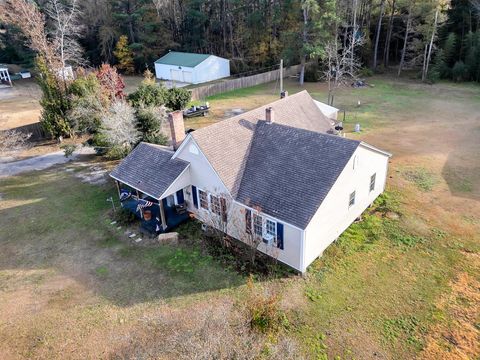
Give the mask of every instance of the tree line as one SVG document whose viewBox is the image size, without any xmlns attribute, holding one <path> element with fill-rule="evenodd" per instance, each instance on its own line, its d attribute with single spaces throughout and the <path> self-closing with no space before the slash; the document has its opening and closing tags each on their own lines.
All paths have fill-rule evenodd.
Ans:
<svg viewBox="0 0 480 360">
<path fill-rule="evenodd" d="M 434 76 L 468 80 L 479 79 L 473 69 L 473 58 L 477 58 L 479 17 L 478 0 L 241 0 L 101 0 L 65 1 L 36 0 L 39 10 L 47 16 L 47 27 L 58 29 L 54 24 L 60 20 L 56 15 L 54 3 L 69 5 L 76 4 L 75 27 L 68 39 L 75 42 L 84 54 L 84 65 L 97 67 L 104 63 L 124 65 L 124 71 L 141 73 L 147 68 L 152 68 L 154 61 L 170 50 L 215 54 L 230 59 L 233 74 L 276 65 L 282 57 L 286 65 L 304 63 L 308 60 L 322 60 L 327 57 L 326 50 L 332 41 L 339 42 L 338 51 L 349 49 L 350 55 L 359 59 L 363 67 L 376 71 L 397 65 L 399 75 L 405 69 L 417 69 L 424 80 L 428 78 L 434 62 Z M 3 20 L 0 40 L 2 51 L 0 61 L 8 63 L 32 63 L 36 53 L 25 44 L 25 36 L 16 25 Z M 67 61 L 78 63 L 74 50 L 72 54 L 67 54 Z M 4 0 L 6 7 L 16 1 Z M 123 57 L 118 53 L 124 51 Z"/>
</svg>

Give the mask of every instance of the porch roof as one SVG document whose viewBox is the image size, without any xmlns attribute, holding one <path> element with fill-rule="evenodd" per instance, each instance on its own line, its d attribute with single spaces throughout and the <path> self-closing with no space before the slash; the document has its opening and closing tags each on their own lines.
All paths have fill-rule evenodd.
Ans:
<svg viewBox="0 0 480 360">
<path fill-rule="evenodd" d="M 172 160 L 173 151 L 161 146 L 142 142 L 110 173 L 111 177 L 135 189 L 156 199 L 160 199 L 162 195 L 169 187 L 189 166 L 189 162 L 176 158 Z"/>
</svg>

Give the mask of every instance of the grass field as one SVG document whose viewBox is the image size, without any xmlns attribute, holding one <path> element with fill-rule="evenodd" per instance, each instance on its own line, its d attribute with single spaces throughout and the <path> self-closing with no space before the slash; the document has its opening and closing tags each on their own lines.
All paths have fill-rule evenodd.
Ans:
<svg viewBox="0 0 480 360">
<path fill-rule="evenodd" d="M 355 224 L 311 266 L 306 278 L 267 279 L 258 284 L 266 291 L 278 293 L 287 320 L 276 334 L 258 334 L 249 329 L 245 308 L 245 278 L 224 266 L 193 245 L 150 248 L 130 246 L 122 240 L 123 232 L 110 225 L 106 198 L 113 193 L 113 187 L 84 184 L 61 168 L 0 180 L 0 353 L 5 358 L 190 358 L 194 355 L 205 358 L 412 359 L 474 359 L 480 356 L 480 115 L 480 87 L 443 83 L 431 86 L 405 80 L 398 81 L 385 77 L 370 78 L 373 87 L 362 89 L 341 89 L 336 96 L 336 106 L 347 111 L 347 136 L 361 139 L 394 153 L 390 166 L 387 195 L 359 223 Z M 249 109 L 276 99 L 274 83 L 208 98 L 213 110 L 208 117 L 190 120 L 186 127 L 196 127 L 220 120 L 232 109 Z M 324 100 L 326 91 L 324 84 L 307 84 L 306 88 L 319 100 Z M 289 80 L 286 86 L 290 93 L 303 89 Z M 358 135 L 350 132 L 357 121 L 364 129 Z"/>
</svg>

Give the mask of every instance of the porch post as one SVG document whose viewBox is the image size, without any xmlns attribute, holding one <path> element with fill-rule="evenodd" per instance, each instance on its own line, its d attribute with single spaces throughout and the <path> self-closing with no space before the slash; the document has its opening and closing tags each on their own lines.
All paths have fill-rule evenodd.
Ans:
<svg viewBox="0 0 480 360">
<path fill-rule="evenodd" d="M 115 180 L 115 182 L 119 198 L 120 198 L 121 193 L 119 184 L 118 180 Z"/>
<path fill-rule="evenodd" d="M 139 191 L 136 189 L 137 198 L 137 202 L 138 201 L 141 199 Z M 143 211 L 141 207 L 140 209 L 140 213 L 142 220 L 143 218 Z"/>
<path fill-rule="evenodd" d="M 164 212 L 163 202 L 160 198 L 159 201 L 160 214 L 162 225 L 163 230 L 165 230 L 167 227 L 167 225 Z"/>
</svg>

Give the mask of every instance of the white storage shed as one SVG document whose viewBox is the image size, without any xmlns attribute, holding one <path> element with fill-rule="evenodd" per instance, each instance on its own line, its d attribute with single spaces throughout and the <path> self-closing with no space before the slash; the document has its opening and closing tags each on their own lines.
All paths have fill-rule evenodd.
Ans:
<svg viewBox="0 0 480 360">
<path fill-rule="evenodd" d="M 175 81 L 182 83 L 196 84 L 203 83 L 230 76 L 230 67 L 229 60 L 214 55 L 178 52 L 171 51 L 156 61 L 155 62 L 155 71 L 157 79 Z"/>
</svg>

